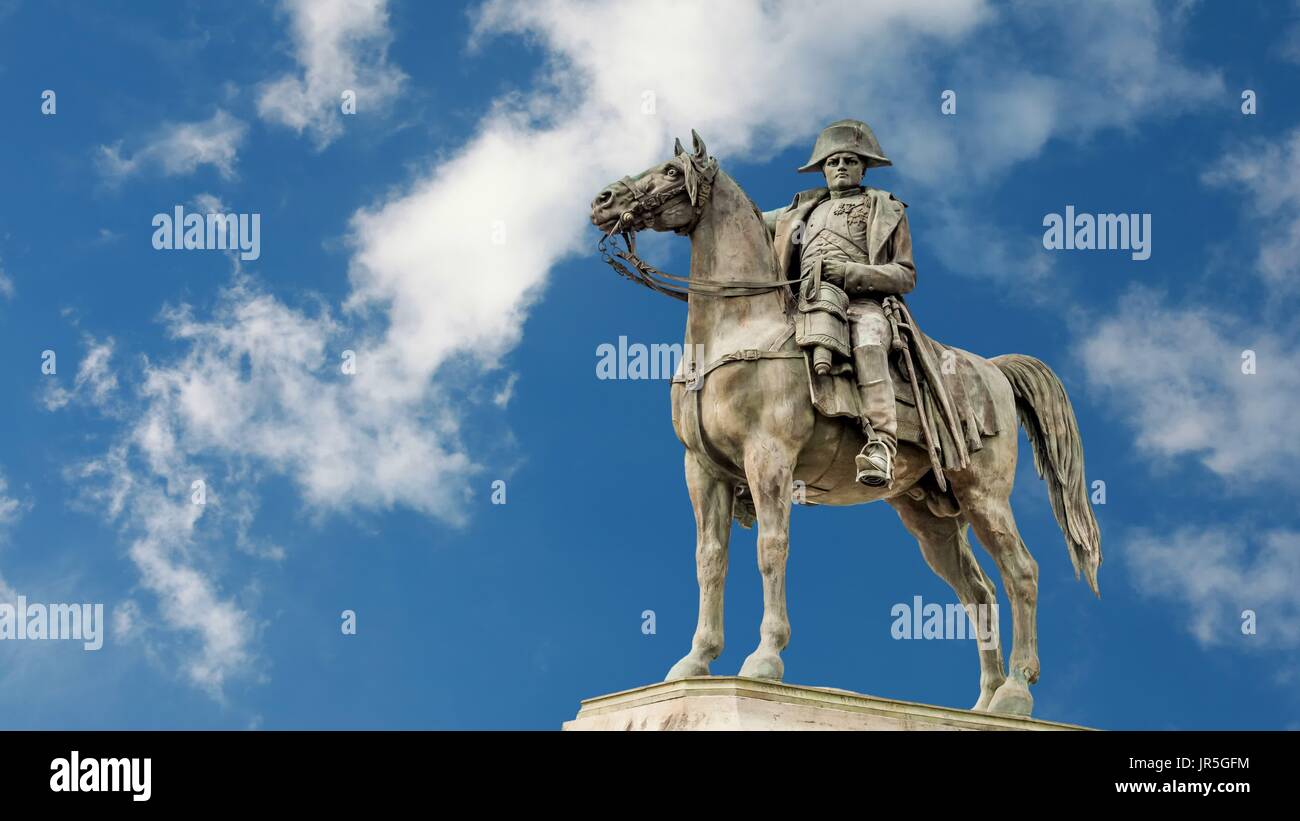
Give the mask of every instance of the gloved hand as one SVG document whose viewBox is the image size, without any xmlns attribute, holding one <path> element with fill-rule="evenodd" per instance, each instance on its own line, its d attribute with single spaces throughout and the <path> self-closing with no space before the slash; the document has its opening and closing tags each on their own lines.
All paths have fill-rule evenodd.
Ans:
<svg viewBox="0 0 1300 821">
<path fill-rule="evenodd" d="M 822 274 L 823 280 L 842 288 L 844 287 L 848 264 L 841 260 L 823 260 L 822 265 Z"/>
</svg>

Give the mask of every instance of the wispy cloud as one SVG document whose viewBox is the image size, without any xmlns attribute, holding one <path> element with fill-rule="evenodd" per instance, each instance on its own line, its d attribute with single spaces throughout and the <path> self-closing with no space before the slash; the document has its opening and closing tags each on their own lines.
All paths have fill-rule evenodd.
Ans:
<svg viewBox="0 0 1300 821">
<path fill-rule="evenodd" d="M 0 546 L 4 545 L 8 538 L 12 526 L 33 506 L 29 500 L 23 500 L 11 495 L 5 475 L 0 471 Z M 0 572 L 0 602 L 12 601 L 17 595 L 5 580 L 3 572 Z"/>
<path fill-rule="evenodd" d="M 1256 265 L 1258 271 L 1273 288 L 1294 293 L 1300 290 L 1300 203 L 1300 127 L 1279 139 L 1253 139 L 1227 152 L 1203 178 L 1206 183 L 1222 188 L 1244 191 L 1255 218 L 1261 227 Z"/>
<path fill-rule="evenodd" d="M 45 380 L 42 401 L 47 410 L 56 410 L 79 398 L 103 409 L 107 408 L 119 385 L 112 361 L 115 342 L 111 337 L 101 342 L 88 336 L 85 341 L 87 349 L 79 364 L 72 388 L 68 390 L 52 379 Z"/>
<path fill-rule="evenodd" d="M 280 77 L 262 86 L 257 103 L 261 118 L 310 135 L 319 149 L 334 141 L 343 132 L 343 92 L 354 92 L 357 115 L 383 111 L 398 94 L 407 78 L 403 72 L 388 61 L 387 50 L 392 37 L 388 27 L 387 0 L 282 0 L 282 12 L 289 18 L 294 54 L 301 72 Z"/>
<path fill-rule="evenodd" d="M 163 317 L 171 336 L 189 345 L 185 356 L 175 361 L 160 361 L 149 365 L 141 391 L 144 407 L 135 442 L 151 465 L 164 466 L 177 459 L 202 454 L 234 460 L 253 458 L 294 480 L 309 505 L 328 511 L 405 506 L 455 522 L 464 518 L 464 477 L 474 468 L 456 444 L 455 425 L 430 382 L 413 387 L 385 370 L 390 364 L 382 349 L 368 348 L 365 338 L 351 335 L 327 313 L 308 315 L 288 307 L 242 278 L 224 292 L 212 317 L 200 318 L 184 305 L 166 310 Z M 342 373 L 343 350 L 359 350 L 356 375 Z"/>
<path fill-rule="evenodd" d="M 16 523 L 30 506 L 29 502 L 21 501 L 17 498 L 10 495 L 6 477 L 0 472 L 0 540 L 3 540 L 11 526 Z"/>
<path fill-rule="evenodd" d="M 131 153 L 124 154 L 121 142 L 100 146 L 96 158 L 100 172 L 108 182 L 118 182 L 137 173 L 150 173 L 171 176 L 189 174 L 205 164 L 215 167 L 222 177 L 229 179 L 235 176 L 238 150 L 247 132 L 246 124 L 219 108 L 211 118 L 203 121 L 164 124 Z"/>
<path fill-rule="evenodd" d="M 1300 532 L 1281 528 L 1254 533 L 1250 527 L 1216 527 L 1186 526 L 1166 535 L 1140 531 L 1128 539 L 1123 553 L 1141 592 L 1175 603 L 1186 616 L 1186 628 L 1206 647 L 1221 646 L 1283 648 L 1300 646 Z M 1254 625 L 1247 624 L 1242 615 L 1247 610 L 1255 612 Z M 1244 623 L 1256 632 L 1243 633 Z"/>
<path fill-rule="evenodd" d="M 15 287 L 12 278 L 8 275 L 4 269 L 2 260 L 0 260 L 0 298 L 8 299 L 12 299 L 15 294 Z"/>
<path fill-rule="evenodd" d="M 1092 388 L 1116 411 L 1116 417 L 1134 432 L 1139 451 L 1169 464 L 1189 458 L 1221 479 L 1226 492 L 1289 493 L 1300 483 L 1294 467 L 1300 457 L 1300 441 L 1290 434 L 1300 397 L 1300 333 L 1291 318 L 1297 268 L 1292 255 L 1300 250 L 1300 130 L 1276 140 L 1255 140 L 1230 152 L 1201 181 L 1241 195 L 1257 218 L 1250 230 L 1260 250 L 1253 273 L 1235 285 L 1264 291 L 1278 323 L 1215 303 L 1206 306 L 1148 289 L 1131 289 L 1111 315 L 1091 319 L 1076 351 Z M 1124 539 L 1124 554 L 1136 586 L 1147 595 L 1175 604 L 1193 635 L 1206 647 L 1293 648 L 1300 644 L 1300 534 L 1293 529 L 1263 526 L 1251 519 L 1226 524 L 1221 520 L 1185 524 L 1171 533 L 1137 532 Z M 1242 632 L 1246 610 L 1254 612 L 1254 635 Z M 1277 678 L 1283 683 L 1296 672 L 1283 668 Z"/>
<path fill-rule="evenodd" d="M 1214 307 L 1178 307 L 1169 305 L 1161 293 L 1136 288 L 1122 298 L 1117 313 L 1096 320 L 1075 351 L 1091 386 L 1135 432 L 1137 445 L 1145 453 L 1166 459 L 1189 456 L 1219 476 L 1245 486 L 1277 482 L 1295 486 L 1297 477 L 1294 466 L 1300 458 L 1300 439 L 1281 433 L 1292 428 L 1296 406 L 1300 406 L 1300 357 L 1295 340 Z"/>
<path fill-rule="evenodd" d="M 120 525 L 130 542 L 128 555 L 139 573 L 141 586 L 155 595 L 162 624 L 170 630 L 167 634 L 150 633 L 150 652 L 180 658 L 179 667 L 188 680 L 220 700 L 230 679 L 250 674 L 253 657 L 250 645 L 255 637 L 255 625 L 247 610 L 229 595 L 224 595 L 210 564 L 220 522 L 205 539 L 198 529 L 199 519 L 224 515 L 215 490 L 205 504 L 196 504 L 191 493 L 191 478 L 203 475 L 201 470 L 184 462 L 146 422 L 133 431 L 131 442 L 156 458 L 153 472 L 136 467 L 130 444 L 120 443 L 103 456 L 80 467 L 76 477 L 87 491 L 86 501 L 103 509 L 108 519 Z M 133 638 L 142 616 L 133 600 L 114 613 L 115 625 L 131 628 Z"/>
</svg>

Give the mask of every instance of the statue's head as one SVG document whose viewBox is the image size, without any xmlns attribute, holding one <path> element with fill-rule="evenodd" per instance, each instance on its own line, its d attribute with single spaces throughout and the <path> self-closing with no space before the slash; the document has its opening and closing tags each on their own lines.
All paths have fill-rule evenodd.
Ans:
<svg viewBox="0 0 1300 821">
<path fill-rule="evenodd" d="M 708 156 L 704 141 L 692 130 L 693 150 L 687 153 L 678 139 L 675 143 L 674 155 L 636 175 L 625 177 L 605 187 L 591 204 L 591 221 L 604 232 L 634 232 L 646 229 L 687 233 L 694 226 L 709 195 L 718 166 L 716 160 Z"/>
<path fill-rule="evenodd" d="M 831 191 L 839 191 L 850 190 L 860 185 L 866 170 L 866 163 L 865 158 L 853 152 L 844 151 L 833 154 L 822 163 L 822 170 L 826 180 L 827 186 Z"/>
<path fill-rule="evenodd" d="M 809 162 L 797 170 L 802 173 L 823 172 L 830 190 L 843 190 L 860 185 L 867 168 L 893 165 L 885 156 L 870 127 L 861 121 L 846 119 L 831 124 L 822 131 L 815 144 Z"/>
</svg>

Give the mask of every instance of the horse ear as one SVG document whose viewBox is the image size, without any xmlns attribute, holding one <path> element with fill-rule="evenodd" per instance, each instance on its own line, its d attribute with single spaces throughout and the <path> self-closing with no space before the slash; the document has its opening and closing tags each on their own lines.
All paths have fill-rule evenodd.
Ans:
<svg viewBox="0 0 1300 821">
<path fill-rule="evenodd" d="M 707 151 L 704 142 L 696 130 L 692 129 L 691 134 L 693 139 L 694 153 L 697 159 L 702 161 L 707 158 Z"/>
<path fill-rule="evenodd" d="M 685 150 L 679 138 L 675 139 L 674 152 L 674 156 L 678 156 L 685 153 Z"/>
</svg>

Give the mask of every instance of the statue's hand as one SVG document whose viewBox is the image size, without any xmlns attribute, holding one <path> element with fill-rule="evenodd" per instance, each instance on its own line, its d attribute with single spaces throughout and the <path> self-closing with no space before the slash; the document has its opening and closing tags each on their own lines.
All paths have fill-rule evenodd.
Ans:
<svg viewBox="0 0 1300 821">
<path fill-rule="evenodd" d="M 822 264 L 822 274 L 824 280 L 838 286 L 843 287 L 845 281 L 846 267 L 845 263 L 840 260 L 824 260 Z"/>
</svg>

